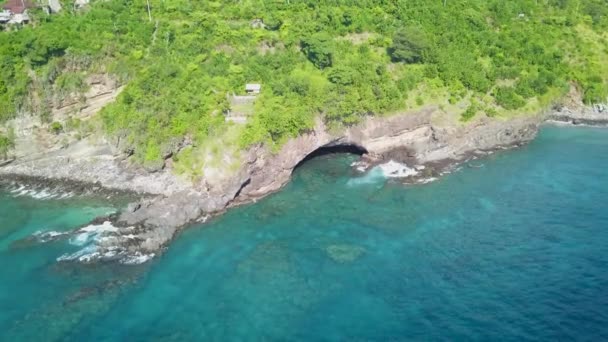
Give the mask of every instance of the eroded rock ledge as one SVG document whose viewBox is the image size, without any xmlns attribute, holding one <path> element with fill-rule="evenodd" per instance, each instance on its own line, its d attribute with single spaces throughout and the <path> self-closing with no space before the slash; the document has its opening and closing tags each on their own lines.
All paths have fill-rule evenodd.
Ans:
<svg viewBox="0 0 608 342">
<path fill-rule="evenodd" d="M 107 259 L 115 260 L 117 255 L 127 258 L 144 255 L 157 255 L 175 236 L 181 228 L 193 223 L 204 221 L 210 216 L 219 214 L 231 207 L 255 201 L 281 189 L 289 180 L 294 169 L 305 158 L 319 149 L 330 146 L 350 146 L 364 152 L 367 159 L 376 161 L 389 160 L 408 163 L 429 164 L 446 162 L 456 163 L 469 157 L 472 153 L 516 146 L 527 143 L 536 136 L 540 124 L 546 119 L 555 120 L 605 124 L 608 120 L 608 112 L 597 106 L 591 108 L 577 109 L 561 108 L 546 115 L 529 116 L 505 120 L 483 118 L 468 124 L 437 122 L 441 117 L 439 108 L 427 108 L 418 112 L 388 117 L 372 117 L 340 134 L 332 134 L 320 119 L 313 130 L 287 142 L 278 153 L 273 154 L 262 146 L 255 146 L 247 152 L 242 166 L 235 176 L 212 186 L 186 187 L 167 172 L 152 175 L 135 175 L 126 178 L 108 177 L 111 181 L 104 184 L 102 177 L 90 175 L 103 186 L 120 187 L 124 182 L 124 188 L 133 189 L 133 181 L 138 179 L 146 184 L 145 188 L 158 189 L 159 196 L 134 203 L 121 213 L 112 217 L 98 219 L 98 221 L 109 220 L 117 229 L 108 232 L 104 241 L 112 243 L 100 244 L 92 261 Z M 0 174 L 15 173 L 41 175 L 37 170 L 35 161 L 29 161 L 26 167 L 14 167 L 20 163 L 0 167 Z M 56 165 L 56 172 L 46 175 L 52 179 L 57 173 L 65 177 L 72 165 Z M 104 163 L 110 163 L 124 174 L 133 175 L 119 167 L 119 161 L 102 159 Z M 95 170 L 97 166 L 94 159 L 87 159 L 90 169 Z"/>
</svg>

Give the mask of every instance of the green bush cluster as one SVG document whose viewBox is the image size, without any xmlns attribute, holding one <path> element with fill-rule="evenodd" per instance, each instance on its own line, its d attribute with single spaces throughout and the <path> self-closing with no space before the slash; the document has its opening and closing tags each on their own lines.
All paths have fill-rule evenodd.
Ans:
<svg viewBox="0 0 608 342">
<path fill-rule="evenodd" d="M 58 122 L 54 122 L 50 125 L 50 129 L 52 133 L 56 135 L 62 132 L 63 132 L 64 129 L 62 124 Z"/>
<path fill-rule="evenodd" d="M 8 134 L 0 134 L 0 157 L 5 158 L 7 158 L 10 151 L 14 146 L 15 140 L 14 134 L 10 131 L 9 130 Z"/>
<path fill-rule="evenodd" d="M 498 87 L 496 90 L 494 95 L 496 100 L 497 104 L 506 109 L 518 109 L 524 106 L 526 102 L 522 96 L 518 93 L 516 88 L 510 87 Z"/>
</svg>

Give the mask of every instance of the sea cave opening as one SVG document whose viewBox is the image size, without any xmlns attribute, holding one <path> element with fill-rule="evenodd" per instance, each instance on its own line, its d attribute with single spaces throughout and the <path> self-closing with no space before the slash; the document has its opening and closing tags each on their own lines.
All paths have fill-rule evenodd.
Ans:
<svg viewBox="0 0 608 342">
<path fill-rule="evenodd" d="M 297 164 L 294 168 L 292 172 L 294 172 L 304 164 L 309 161 L 315 158 L 328 155 L 337 154 L 352 154 L 356 155 L 361 156 L 369 152 L 363 147 L 359 145 L 351 143 L 344 143 L 342 144 L 330 144 L 322 146 L 318 148 L 310 153 Z"/>
</svg>

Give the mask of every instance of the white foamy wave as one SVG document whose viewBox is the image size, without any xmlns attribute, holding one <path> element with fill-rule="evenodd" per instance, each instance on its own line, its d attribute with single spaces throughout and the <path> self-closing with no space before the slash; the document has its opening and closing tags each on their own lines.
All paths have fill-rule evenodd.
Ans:
<svg viewBox="0 0 608 342">
<path fill-rule="evenodd" d="M 26 189 L 26 187 L 24 186 L 18 186 L 20 187 L 10 190 L 10 193 L 17 194 L 15 193 L 20 193 L 22 191 Z"/>
<path fill-rule="evenodd" d="M 347 186 L 356 186 L 374 184 L 384 182 L 386 178 L 382 170 L 378 167 L 374 167 L 369 171 L 362 176 L 349 179 L 347 182 Z"/>
<path fill-rule="evenodd" d="M 367 170 L 368 166 L 368 164 L 362 161 L 356 161 L 350 164 L 351 167 L 355 168 L 355 170 L 361 173 L 365 172 Z"/>
<path fill-rule="evenodd" d="M 97 241 L 101 239 L 103 234 L 108 233 L 113 233 L 118 231 L 118 228 L 112 226 L 111 222 L 107 221 L 100 225 L 90 225 L 82 228 L 77 231 L 77 235 L 70 239 L 70 243 L 77 246 L 82 246 L 87 244 L 93 242 Z"/>
<path fill-rule="evenodd" d="M 16 193 L 15 191 L 15 196 L 17 196 L 17 197 L 29 195 L 31 190 L 27 189 L 24 187 L 22 188 L 20 188 Z"/>
<path fill-rule="evenodd" d="M 69 240 L 69 243 L 76 246 L 83 246 L 91 242 L 92 242 L 94 234 L 84 232 L 86 233 L 80 233 L 73 237 Z"/>
<path fill-rule="evenodd" d="M 209 219 L 212 216 L 208 215 L 203 215 L 205 216 L 202 216 L 198 219 L 197 220 L 198 223 L 206 223 Z"/>
<path fill-rule="evenodd" d="M 425 178 L 421 179 L 416 183 L 421 184 L 425 184 L 433 182 L 437 180 L 439 178 L 433 177 L 429 177 L 431 178 Z"/>
<path fill-rule="evenodd" d="M 407 165 L 390 160 L 389 162 L 376 166 L 381 169 L 385 177 L 390 178 L 404 178 L 417 175 L 418 173 L 416 169 L 408 167 Z"/>
<path fill-rule="evenodd" d="M 36 199 L 48 199 L 53 198 L 57 195 L 46 191 L 48 190 L 44 189 L 38 192 L 33 192 L 30 196 Z"/>
<path fill-rule="evenodd" d="M 92 260 L 100 254 L 97 251 L 97 247 L 92 245 L 79 250 L 74 253 L 67 253 L 57 258 L 57 261 L 75 261 L 88 262 Z"/>
<path fill-rule="evenodd" d="M 69 234 L 69 232 L 48 231 L 38 231 L 32 234 L 32 236 L 36 238 L 39 241 L 43 243 L 47 242 L 52 241 L 62 236 Z"/>
<path fill-rule="evenodd" d="M 147 254 L 139 253 L 141 252 L 136 252 L 135 254 L 127 256 L 120 260 L 121 264 L 131 265 L 135 265 L 142 264 L 148 261 L 154 257 L 156 255 L 153 253 Z"/>
<path fill-rule="evenodd" d="M 388 178 L 405 178 L 417 175 L 418 171 L 414 168 L 410 168 L 405 164 L 399 163 L 391 160 L 388 162 L 375 166 L 363 176 L 349 179 L 347 185 L 351 186 L 356 185 L 373 184 L 385 181 Z"/>
<path fill-rule="evenodd" d="M 64 199 L 73 197 L 75 195 L 71 192 L 63 192 L 59 190 L 46 188 L 41 189 L 29 188 L 23 185 L 16 187 L 9 191 L 13 196 L 18 197 L 23 197 L 25 196 L 40 200 L 57 199 Z"/>
<path fill-rule="evenodd" d="M 108 220 L 102 224 L 98 225 L 90 225 L 82 228 L 73 233 L 75 234 L 69 241 L 71 245 L 84 247 L 73 253 L 67 253 L 60 256 L 56 261 L 74 261 L 86 263 L 103 260 L 107 261 L 114 260 L 126 265 L 135 265 L 144 263 L 153 258 L 155 253 L 147 254 L 139 252 L 128 252 L 125 248 L 114 244 L 123 241 L 137 238 L 135 234 L 121 235 L 114 234 L 119 232 L 119 228 L 115 227 Z M 133 227 L 123 229 L 129 232 Z"/>
<path fill-rule="evenodd" d="M 145 263 L 155 257 L 155 253 L 145 254 L 140 252 L 136 252 L 132 254 L 127 254 L 124 250 L 116 249 L 110 249 L 103 252 L 95 245 L 91 245 L 72 253 L 66 253 L 56 259 L 59 262 L 74 261 L 86 263 L 92 262 L 98 260 L 118 260 L 121 264 L 128 265 L 137 265 Z"/>
<path fill-rule="evenodd" d="M 59 199 L 63 199 L 70 198 L 74 196 L 74 193 L 72 192 L 68 192 L 63 194 L 56 198 Z"/>
<path fill-rule="evenodd" d="M 113 226 L 111 222 L 110 221 L 106 221 L 100 225 L 90 225 L 82 228 L 77 231 L 88 232 L 98 233 L 109 232 L 117 232 L 118 228 Z"/>
</svg>

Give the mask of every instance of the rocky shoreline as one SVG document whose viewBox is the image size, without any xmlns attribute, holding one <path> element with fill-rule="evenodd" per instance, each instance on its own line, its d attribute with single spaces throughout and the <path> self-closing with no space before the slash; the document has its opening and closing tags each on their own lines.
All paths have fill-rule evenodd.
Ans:
<svg viewBox="0 0 608 342">
<path fill-rule="evenodd" d="M 129 198 L 133 199 L 150 197 L 150 194 L 140 193 L 125 189 L 119 189 L 104 187 L 100 182 L 92 183 L 66 178 L 51 178 L 20 174 L 2 174 L 0 181 L 0 190 L 7 192 L 18 193 L 27 190 L 32 194 L 41 193 L 47 193 L 51 198 L 56 197 L 72 196 L 87 197 L 106 198 L 110 199 L 115 198 Z M 28 195 L 24 192 L 23 195 Z"/>
<path fill-rule="evenodd" d="M 550 122 L 577 125 L 600 126 L 608 126 L 608 105 L 604 104 L 597 104 L 592 106 L 584 106 L 573 109 L 567 107 L 559 108 L 555 111 L 546 119 Z"/>
<path fill-rule="evenodd" d="M 182 228 L 197 222 L 202 222 L 235 206 L 253 202 L 279 190 L 288 182 L 294 169 L 314 153 L 346 149 L 362 154 L 362 171 L 390 161 L 420 168 L 410 181 L 416 183 L 432 177 L 439 177 L 458 165 L 499 150 L 521 146 L 534 139 L 541 124 L 547 120 L 579 124 L 592 124 L 605 125 L 608 121 L 608 111 L 605 106 L 573 108 L 559 108 L 546 115 L 529 116 L 505 120 L 482 118 L 468 124 L 439 124 L 435 122 L 440 109 L 431 107 L 412 113 L 387 117 L 371 117 L 339 134 L 334 134 L 319 120 L 312 131 L 291 140 L 277 153 L 272 153 L 262 146 L 255 146 L 246 153 L 243 164 L 234 177 L 207 187 L 193 185 L 187 187 L 166 172 L 149 175 L 139 174 L 140 181 L 153 191 L 118 214 L 98 219 L 86 226 L 74 231 L 74 235 L 87 233 L 92 229 L 98 229 L 94 250 L 64 258 L 60 261 L 76 260 L 82 262 L 115 261 L 126 263 L 144 262 L 164 249 Z M 122 181 L 110 174 L 76 173 L 76 177 L 70 177 L 65 165 L 57 165 L 53 168 L 36 168 L 36 161 L 28 161 L 27 167 L 19 167 L 20 163 L 12 163 L 0 168 L 1 182 L 14 184 L 57 184 L 86 192 L 117 192 L 144 193 L 126 177 Z M 96 165 L 90 158 L 86 159 L 88 170 L 96 170 Z M 76 171 L 79 160 L 73 160 L 69 168 Z M 83 181 L 83 174 L 92 178 L 92 182 Z M 50 165 L 47 158 L 41 165 Z M 56 180 L 56 175 L 62 175 L 62 180 Z M 113 187 L 120 190 L 106 190 Z M 113 170 L 114 166 L 104 170 Z"/>
</svg>

